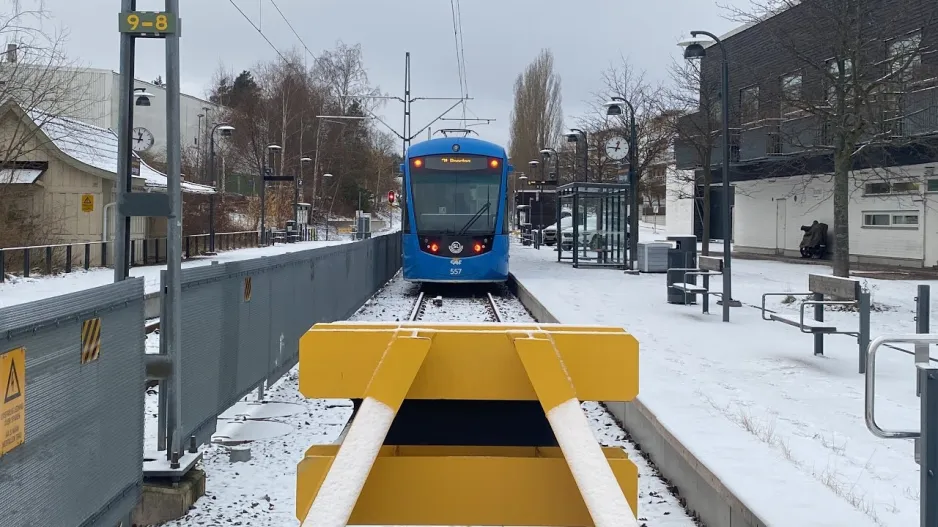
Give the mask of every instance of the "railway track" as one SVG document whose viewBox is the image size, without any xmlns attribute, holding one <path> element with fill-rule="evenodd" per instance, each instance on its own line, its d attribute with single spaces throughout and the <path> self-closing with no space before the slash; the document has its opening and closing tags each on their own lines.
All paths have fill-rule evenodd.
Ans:
<svg viewBox="0 0 938 527">
<path fill-rule="evenodd" d="M 487 291 L 483 297 L 475 296 L 469 297 L 449 296 L 445 297 L 441 295 L 431 296 L 425 291 L 420 291 L 410 312 L 408 321 L 461 322 L 503 322 L 504 318 L 492 293 Z"/>
</svg>

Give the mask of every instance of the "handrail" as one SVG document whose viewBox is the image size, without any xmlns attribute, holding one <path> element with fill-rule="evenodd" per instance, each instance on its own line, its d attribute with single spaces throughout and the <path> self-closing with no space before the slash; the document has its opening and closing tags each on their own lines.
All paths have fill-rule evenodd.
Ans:
<svg viewBox="0 0 938 527">
<path fill-rule="evenodd" d="M 907 334 L 905 335 L 879 336 L 871 342 L 868 349 L 865 377 L 865 422 L 869 431 L 879 438 L 890 439 L 913 439 L 921 437 L 921 431 L 901 430 L 885 430 L 876 423 L 875 416 L 875 360 L 878 349 L 885 344 L 890 343 L 921 344 L 938 344 L 938 334 Z"/>
<path fill-rule="evenodd" d="M 766 298 L 770 296 L 790 296 L 794 297 L 799 296 L 811 296 L 815 293 L 810 292 L 808 293 L 798 293 L 782 292 L 778 293 L 772 292 L 762 294 L 761 311 L 761 315 L 762 319 L 767 321 L 771 321 L 771 319 L 765 317 L 766 307 Z M 768 310 L 769 311 L 774 313 L 774 311 Z"/>
<path fill-rule="evenodd" d="M 813 333 L 810 331 L 805 331 L 805 327 L 804 323 L 805 319 L 805 306 L 810 305 L 859 305 L 859 301 L 834 301 L 812 300 L 804 300 L 800 307 L 800 319 L 799 323 L 801 332 L 806 333 Z M 834 331 L 833 333 L 838 333 L 840 332 Z"/>
</svg>

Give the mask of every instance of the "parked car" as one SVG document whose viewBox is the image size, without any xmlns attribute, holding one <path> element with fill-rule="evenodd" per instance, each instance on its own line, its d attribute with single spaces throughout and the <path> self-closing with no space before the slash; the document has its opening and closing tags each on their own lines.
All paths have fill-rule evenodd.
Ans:
<svg viewBox="0 0 938 527">
<path fill-rule="evenodd" d="M 585 228 L 582 224 L 578 227 L 578 233 L 582 244 L 585 236 L 586 243 L 590 243 L 594 235 L 598 233 L 597 224 L 597 219 L 596 215 L 587 215 Z M 562 236 L 561 249 L 564 251 L 572 251 L 573 247 L 573 226 L 571 221 L 562 230 Z M 627 224 L 626 229 L 625 239 L 623 243 L 628 244 L 629 229 Z"/>
<path fill-rule="evenodd" d="M 555 223 L 545 227 L 542 231 L 543 235 L 542 239 L 542 243 L 549 246 L 554 246 L 557 242 L 557 224 Z M 568 208 L 561 211 L 561 229 L 568 227 L 572 227 L 572 213 Z"/>
</svg>

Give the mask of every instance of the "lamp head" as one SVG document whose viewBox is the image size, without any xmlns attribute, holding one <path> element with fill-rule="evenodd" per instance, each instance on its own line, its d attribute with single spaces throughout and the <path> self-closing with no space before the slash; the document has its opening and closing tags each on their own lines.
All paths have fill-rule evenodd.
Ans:
<svg viewBox="0 0 938 527">
<path fill-rule="evenodd" d="M 138 106 L 148 107 L 151 106 L 150 97 L 154 97 L 154 95 L 148 92 L 143 88 L 135 88 L 133 93 L 135 100 L 135 105 Z"/>
<path fill-rule="evenodd" d="M 691 59 L 702 58 L 706 56 L 706 51 L 702 44 L 699 42 L 694 41 L 687 44 L 684 50 L 683 55 L 685 59 Z"/>
</svg>

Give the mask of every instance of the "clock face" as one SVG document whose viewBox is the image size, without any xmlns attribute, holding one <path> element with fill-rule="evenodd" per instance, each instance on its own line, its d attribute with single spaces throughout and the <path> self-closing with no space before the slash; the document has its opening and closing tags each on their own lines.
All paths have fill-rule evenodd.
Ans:
<svg viewBox="0 0 938 527">
<path fill-rule="evenodd" d="M 153 146 L 154 142 L 154 138 L 151 132 L 145 128 L 141 127 L 133 128 L 131 139 L 132 139 L 132 147 L 135 152 L 142 152 L 147 150 Z"/>
<path fill-rule="evenodd" d="M 629 146 L 628 142 L 624 137 L 615 136 L 608 139 L 605 146 L 606 153 L 608 157 L 614 160 L 621 160 L 626 158 L 629 152 Z"/>
</svg>

